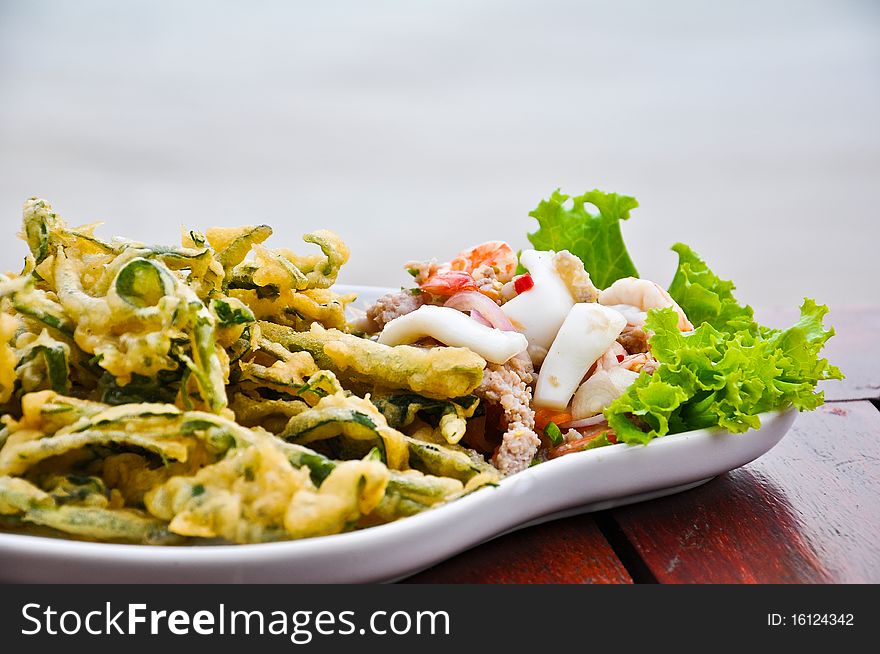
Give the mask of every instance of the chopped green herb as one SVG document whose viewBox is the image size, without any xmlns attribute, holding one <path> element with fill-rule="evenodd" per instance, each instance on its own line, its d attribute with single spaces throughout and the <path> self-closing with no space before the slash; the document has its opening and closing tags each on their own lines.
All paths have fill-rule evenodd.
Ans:
<svg viewBox="0 0 880 654">
<path fill-rule="evenodd" d="M 559 427 L 552 421 L 547 424 L 544 430 L 545 435 L 549 438 L 554 446 L 558 446 L 564 442 L 564 437 Z"/>
</svg>

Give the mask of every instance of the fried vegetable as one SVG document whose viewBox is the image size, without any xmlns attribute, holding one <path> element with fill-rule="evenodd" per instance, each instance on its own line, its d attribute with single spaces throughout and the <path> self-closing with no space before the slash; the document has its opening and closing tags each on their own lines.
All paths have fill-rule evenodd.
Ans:
<svg viewBox="0 0 880 654">
<path fill-rule="evenodd" d="M 180 543 L 182 539 L 168 531 L 167 526 L 163 521 L 148 517 L 141 512 L 131 509 L 112 510 L 87 507 L 62 506 L 49 509 L 33 509 L 25 513 L 23 517 L 25 521 L 55 529 L 68 534 L 95 540 L 149 544 L 163 544 L 167 545 Z"/>
<path fill-rule="evenodd" d="M 163 370 L 176 370 L 180 363 L 171 356 L 172 343 L 176 339 L 183 340 L 186 336 L 175 323 L 180 302 L 176 297 L 164 296 L 156 306 L 139 308 L 120 297 L 114 287 L 104 296 L 93 296 L 85 292 L 75 263 L 60 249 L 55 257 L 55 276 L 59 300 L 66 314 L 76 322 L 74 340 L 84 352 L 97 356 L 99 366 L 116 377 L 121 385 L 128 383 L 132 375 L 154 376 Z"/>
<path fill-rule="evenodd" d="M 108 491 L 102 479 L 96 476 L 87 476 L 75 474 L 50 474 L 40 481 L 40 485 L 47 490 L 57 505 L 73 504 L 79 506 L 102 508 L 107 508 L 110 503 Z"/>
<path fill-rule="evenodd" d="M 328 289 L 310 289 L 302 291 L 296 291 L 287 286 L 273 294 L 274 284 L 266 287 L 260 287 L 255 290 L 230 289 L 230 295 L 244 302 L 260 320 L 269 320 L 292 328 L 299 331 L 308 329 L 312 324 L 317 323 L 326 327 L 342 329 L 346 324 L 345 311 L 346 305 L 355 299 L 355 295 L 339 295 Z"/>
<path fill-rule="evenodd" d="M 25 429 L 51 434 L 76 423 L 83 424 L 88 424 L 91 417 L 99 414 L 107 408 L 106 404 L 60 395 L 52 390 L 26 394 L 22 399 L 22 418 L 20 422 L 13 424 L 14 430 Z"/>
<path fill-rule="evenodd" d="M 383 415 L 367 400 L 354 396 L 347 396 L 342 392 L 321 399 L 316 406 L 293 417 L 279 436 L 284 439 L 303 444 L 339 436 L 356 441 L 367 441 L 367 450 L 377 445 L 382 453 L 382 458 L 390 468 L 399 470 L 406 468 L 407 456 L 406 436 L 388 426 Z"/>
<path fill-rule="evenodd" d="M 112 407 L 89 404 L 79 404 L 80 415 L 76 414 L 76 402 L 49 392 L 26 395 L 23 402 L 24 417 L 20 423 L 13 424 L 5 444 L 0 453 L 0 474 L 20 474 L 45 460 L 85 448 L 124 447 L 153 453 L 165 461 L 186 461 L 193 452 L 200 450 L 221 454 L 236 444 L 236 434 L 228 421 L 212 422 L 204 417 L 211 415 L 197 412 L 184 413 L 172 405 L 152 404 L 130 404 Z"/>
<path fill-rule="evenodd" d="M 456 449 L 452 446 L 443 446 L 414 439 L 408 439 L 409 451 L 409 465 L 417 469 L 436 476 L 454 478 L 466 483 L 468 488 L 472 488 L 496 482 L 500 479 L 500 473 L 477 454 L 461 449 Z"/>
<path fill-rule="evenodd" d="M 21 381 L 22 389 L 26 392 L 49 389 L 62 393 L 67 393 L 69 386 L 69 360 L 70 348 L 67 344 L 51 338 L 44 329 L 39 336 L 23 348 L 16 367 L 16 372 Z"/>
<path fill-rule="evenodd" d="M 457 444 L 464 435 L 467 427 L 466 419 L 473 417 L 480 400 L 474 396 L 468 396 L 450 401 L 432 399 L 414 394 L 391 394 L 371 397 L 371 400 L 382 413 L 393 428 L 400 429 L 413 423 L 418 415 L 438 429 L 447 443 Z"/>
<path fill-rule="evenodd" d="M 333 371 L 344 380 L 394 389 L 408 389 L 418 394 L 441 399 L 461 397 L 470 394 L 481 383 L 486 361 L 468 349 L 447 347 L 421 348 L 405 345 L 392 347 L 316 325 L 307 332 L 298 332 L 280 325 L 260 321 L 260 327 L 265 338 L 279 343 L 289 350 L 310 352 L 319 367 Z"/>
<path fill-rule="evenodd" d="M 99 379 L 97 392 L 100 401 L 108 404 L 115 405 L 134 403 L 173 403 L 178 395 L 182 377 L 181 371 L 161 371 L 154 377 L 147 377 L 134 373 L 131 377 L 131 382 L 121 386 L 112 375 L 106 373 Z"/>
<path fill-rule="evenodd" d="M 254 246 L 267 240 L 272 235 L 272 228 L 266 225 L 248 226 L 234 228 L 210 228 L 206 233 L 207 238 L 211 245 L 217 252 L 217 259 L 225 272 L 224 284 L 228 283 L 232 276 L 234 267 L 242 262 Z"/>
<path fill-rule="evenodd" d="M 402 471 L 390 470 L 388 486 L 386 490 L 386 516 L 390 516 L 390 506 L 409 504 L 407 510 L 420 506 L 422 510 L 436 504 L 453 499 L 464 490 L 461 481 L 447 477 L 439 477 L 428 475 L 416 470 L 406 470 Z M 295 467 L 307 467 L 310 471 L 310 476 L 315 486 L 320 486 L 323 481 L 336 467 L 336 462 L 303 446 L 283 441 L 277 439 L 276 443 Z M 379 455 L 378 449 L 370 453 L 367 458 Z"/>
<path fill-rule="evenodd" d="M 253 359 L 239 362 L 240 381 L 251 381 L 261 386 L 294 396 L 307 385 L 307 380 L 319 371 L 311 355 L 307 352 L 298 352 L 292 353 L 282 346 L 267 340 L 263 339 L 259 343 L 259 349 L 275 360 L 269 366 L 265 365 Z"/>
<path fill-rule="evenodd" d="M 232 398 L 229 407 L 235 415 L 236 422 L 247 427 L 262 427 L 273 433 L 278 433 L 283 430 L 290 418 L 307 409 L 308 405 L 304 402 L 292 401 L 288 399 L 269 399 L 261 397 L 257 394 L 254 398 L 249 392 L 237 392 Z"/>
<path fill-rule="evenodd" d="M 152 544 L 211 542 L 253 543 L 338 533 L 396 520 L 450 501 L 498 479 L 498 473 L 478 455 L 456 445 L 479 402 L 468 394 L 481 382 L 485 361 L 468 350 L 452 348 L 387 347 L 347 334 L 346 307 L 355 297 L 331 290 L 350 252 L 337 235 L 321 229 L 303 237 L 321 252 L 305 255 L 263 245 L 273 231 L 265 225 L 183 231 L 180 246 L 150 245 L 119 238 L 107 242 L 94 235 L 95 225 L 70 228 L 47 202 L 34 197 L 26 202 L 21 235 L 30 250 L 20 275 L 0 275 L 0 403 L 4 411 L 0 433 L 0 529 L 89 540 Z M 374 404 L 366 393 L 379 389 Z"/>
<path fill-rule="evenodd" d="M 169 271 L 155 262 L 142 258 L 135 258 L 127 263 L 120 270 L 115 279 L 115 287 L 117 295 L 134 307 L 141 308 L 156 306 L 163 297 L 172 293 L 174 286 L 174 281 Z"/>
<path fill-rule="evenodd" d="M 4 404 L 10 400 L 14 391 L 17 375 L 16 371 L 18 358 L 11 342 L 18 328 L 18 322 L 15 317 L 7 314 L 0 314 L 0 404 Z"/>
<path fill-rule="evenodd" d="M 0 297 L 10 297 L 13 309 L 20 314 L 34 320 L 43 325 L 71 337 L 74 332 L 74 325 L 60 304 L 52 298 L 50 293 L 36 288 L 33 277 L 20 277 L 4 282 L 0 288 Z"/>
<path fill-rule="evenodd" d="M 340 269 L 349 259 L 349 249 L 336 234 L 328 230 L 318 230 L 302 237 L 305 242 L 319 245 L 323 255 L 298 255 L 284 248 L 273 250 L 266 248 L 255 248 L 255 265 L 250 276 L 254 284 L 259 287 L 293 288 L 298 291 L 313 289 L 327 289 L 335 282 Z"/>
<path fill-rule="evenodd" d="M 448 477 L 468 483 L 473 477 L 486 473 L 494 479 L 498 478 L 497 471 L 475 454 L 453 445 L 444 446 L 419 440 L 389 427 L 384 417 L 370 401 L 354 396 L 346 396 L 340 393 L 323 399 L 313 408 L 294 416 L 279 437 L 302 444 L 339 437 L 367 443 L 369 447 L 378 446 L 388 467 L 394 470 L 405 470 L 411 467 L 429 474 Z"/>
<path fill-rule="evenodd" d="M 304 236 L 304 241 L 319 245 L 323 255 L 301 256 L 283 248 L 274 250 L 258 245 L 253 247 L 254 261 L 246 261 L 237 266 L 227 280 L 228 293 L 246 304 L 257 318 L 286 325 L 298 330 L 307 329 L 316 322 L 330 328 L 345 328 L 345 307 L 355 296 L 336 294 L 329 288 L 335 281 L 341 266 L 348 260 L 349 252 L 344 243 L 332 232 L 321 230 Z"/>
<path fill-rule="evenodd" d="M 23 236 L 37 264 L 41 263 L 49 253 L 49 231 L 60 227 L 60 221 L 49 203 L 39 198 L 30 198 L 25 203 L 23 221 Z"/>
<path fill-rule="evenodd" d="M 434 505 L 454 498 L 463 491 L 463 484 L 458 480 L 448 477 L 429 475 L 416 470 L 409 470 L 405 471 L 392 471 L 385 497 L 396 497 L 426 507 Z"/>
<path fill-rule="evenodd" d="M 285 456 L 266 436 L 251 447 L 235 452 L 221 462 L 204 468 L 191 478 L 176 477 L 146 494 L 145 502 L 150 512 L 169 522 L 169 527 L 174 533 L 205 538 L 221 537 L 232 542 L 262 542 L 287 537 L 299 538 L 340 532 L 352 526 L 381 502 L 388 480 L 388 470 L 379 463 L 348 461 L 336 465 L 318 489 L 312 484 L 307 470 L 294 468 Z"/>
<path fill-rule="evenodd" d="M 389 477 L 389 470 L 380 463 L 373 461 L 345 461 L 338 464 L 316 492 L 308 488 L 301 489 L 294 495 L 285 515 L 285 528 L 292 537 L 296 538 L 337 533 L 354 527 L 362 517 L 371 513 L 383 500 Z"/>
<path fill-rule="evenodd" d="M 181 460 L 186 461 L 187 449 L 186 445 L 175 440 L 167 440 L 134 434 L 124 431 L 90 430 L 20 442 L 11 436 L 0 455 L 0 474 L 20 474 L 41 461 L 89 446 L 98 446 L 114 444 L 131 446 L 152 452 L 166 459 Z"/>
<path fill-rule="evenodd" d="M 226 374 L 220 360 L 216 343 L 214 318 L 203 304 L 196 302 L 189 302 L 186 311 L 191 327 L 192 360 L 184 352 L 177 355 L 185 364 L 196 381 L 201 396 L 210 409 L 216 413 L 225 408 L 227 400 L 225 390 Z"/>
<path fill-rule="evenodd" d="M 51 205 L 43 199 L 32 197 L 25 202 L 23 216 L 23 227 L 21 235 L 27 243 L 36 267 L 52 255 L 52 247 L 59 245 L 76 248 L 83 255 L 106 254 L 118 254 L 123 246 L 104 242 L 94 236 L 93 232 L 97 224 L 89 225 L 71 229 L 65 223 L 54 211 Z"/>
<path fill-rule="evenodd" d="M 72 338 L 78 350 L 93 357 L 90 364 L 112 374 L 118 387 L 127 386 L 135 375 L 151 378 L 165 372 L 186 368 L 205 406 L 216 412 L 225 408 L 225 371 L 215 335 L 216 318 L 193 290 L 163 262 L 183 256 L 171 249 L 153 248 L 130 242 L 119 242 L 111 246 L 92 239 L 89 231 L 85 234 L 69 230 L 51 209 L 36 202 L 26 208 L 24 231 L 37 264 L 26 282 L 12 294 L 12 304 L 18 311 Z M 83 249 L 89 253 L 89 258 L 83 258 Z M 35 288 L 37 282 L 47 288 Z"/>
<path fill-rule="evenodd" d="M 0 515 L 8 515 L 25 512 L 31 509 L 49 507 L 54 505 L 53 497 L 24 479 L 8 476 L 0 476 Z"/>
<path fill-rule="evenodd" d="M 258 542 L 281 539 L 284 533 L 284 516 L 293 493 L 301 487 L 310 483 L 307 472 L 292 467 L 282 453 L 264 442 L 254 446 L 237 450 L 220 462 L 206 467 L 190 477 L 175 477 L 147 492 L 144 501 L 149 513 L 169 522 L 170 530 L 182 535 L 204 538 L 223 538 L 232 542 Z"/>
<path fill-rule="evenodd" d="M 70 496 L 59 497 L 63 501 L 56 503 L 56 498 L 23 479 L 0 476 L 0 515 L 17 515 L 22 521 L 48 527 L 67 534 L 97 540 L 154 544 L 171 544 L 181 541 L 179 537 L 169 533 L 164 523 L 135 510 L 127 509 L 110 509 L 92 506 L 75 506 L 67 503 L 72 501 Z"/>
<path fill-rule="evenodd" d="M 248 326 L 256 321 L 252 311 L 239 300 L 232 298 L 216 298 L 211 301 L 210 308 L 216 318 L 217 326 L 217 341 L 223 348 L 230 348 L 237 340 L 241 338 Z"/>
</svg>

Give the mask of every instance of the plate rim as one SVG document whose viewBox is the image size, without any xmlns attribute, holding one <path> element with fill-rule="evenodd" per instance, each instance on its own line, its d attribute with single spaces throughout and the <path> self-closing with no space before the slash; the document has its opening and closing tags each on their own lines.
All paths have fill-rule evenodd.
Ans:
<svg viewBox="0 0 880 654">
<path fill-rule="evenodd" d="M 44 554 L 63 554 L 69 557 L 97 558 L 112 555 L 116 558 L 131 561 L 149 559 L 156 563 L 174 562 L 179 563 L 215 563 L 221 561 L 236 563 L 254 556 L 284 553 L 293 557 L 306 556 L 313 548 L 332 549 L 355 547 L 365 541 L 395 537 L 397 532 L 425 528 L 424 524 L 444 519 L 447 513 L 467 511 L 471 504 L 488 501 L 488 494 L 496 489 L 488 487 L 429 510 L 391 522 L 343 533 L 264 543 L 200 545 L 154 545 L 94 542 L 0 531 L 0 551 L 10 546 L 38 545 Z M 618 444 L 569 454 L 543 463 L 501 480 L 497 488 L 536 484 L 535 477 L 557 476 L 567 469 L 585 467 L 587 463 L 623 453 L 677 447 L 697 438 L 710 437 L 742 437 L 759 432 L 768 423 L 797 412 L 794 406 L 759 414 L 761 428 L 741 433 L 732 433 L 720 427 L 712 427 L 669 435 L 651 440 L 646 444 Z M 776 441 L 758 457 L 775 446 Z M 524 520 L 521 526 L 527 525 L 532 520 Z M 787 432 L 786 427 L 779 439 Z"/>
</svg>

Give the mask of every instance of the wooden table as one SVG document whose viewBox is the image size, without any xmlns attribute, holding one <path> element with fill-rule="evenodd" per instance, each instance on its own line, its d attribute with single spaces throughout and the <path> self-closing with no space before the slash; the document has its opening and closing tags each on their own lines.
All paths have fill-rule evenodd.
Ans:
<svg viewBox="0 0 880 654">
<path fill-rule="evenodd" d="M 472 549 L 406 580 L 417 583 L 880 583 L 880 364 L 876 349 L 880 328 L 880 307 L 838 309 L 828 317 L 838 332 L 825 349 L 828 358 L 848 375 L 845 381 L 824 383 L 827 404 L 812 413 L 800 413 L 792 429 L 776 447 L 758 460 L 684 493 L 606 511 L 562 519 L 509 534 Z M 758 312 L 758 318 L 771 326 L 789 324 L 796 312 Z"/>
</svg>

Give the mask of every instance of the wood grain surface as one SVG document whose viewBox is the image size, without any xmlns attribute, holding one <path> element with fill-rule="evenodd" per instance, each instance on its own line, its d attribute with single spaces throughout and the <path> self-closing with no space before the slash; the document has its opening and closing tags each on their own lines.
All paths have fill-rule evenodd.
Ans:
<svg viewBox="0 0 880 654">
<path fill-rule="evenodd" d="M 685 493 L 612 511 L 612 515 L 655 579 L 662 583 L 747 583 L 880 582 L 880 412 L 869 402 L 831 403 L 814 412 L 799 415 L 790 433 L 769 453 L 749 465 L 726 474 L 701 487 Z"/>
<path fill-rule="evenodd" d="M 408 579 L 413 583 L 626 583 L 652 581 L 663 583 L 745 583 L 880 582 L 880 411 L 866 399 L 880 399 L 880 368 L 877 356 L 864 346 L 880 331 L 880 307 L 836 308 L 825 322 L 834 325 L 838 334 L 830 340 L 824 354 L 848 376 L 845 381 L 822 384 L 828 400 L 849 400 L 830 403 L 815 412 L 800 414 L 790 433 L 766 456 L 692 491 L 591 516 L 577 516 L 516 532 L 479 546 Z M 758 310 L 755 316 L 765 324 L 783 328 L 797 320 L 797 310 Z M 596 525 L 601 520 L 611 544 Z"/>
<path fill-rule="evenodd" d="M 843 400 L 880 399 L 880 355 L 873 346 L 880 331 L 880 306 L 842 307 L 833 307 L 825 319 L 826 325 L 833 325 L 836 333 L 826 344 L 823 355 L 840 368 L 846 376 L 845 380 L 822 382 L 819 387 L 825 392 L 826 401 Z M 756 310 L 756 318 L 763 323 L 773 327 L 786 327 L 798 320 L 799 312 L 795 308 L 783 310 Z"/>
<path fill-rule="evenodd" d="M 602 534 L 591 516 L 583 515 L 558 520 L 511 533 L 467 551 L 406 580 L 411 583 L 632 583 L 630 576 Z"/>
</svg>

